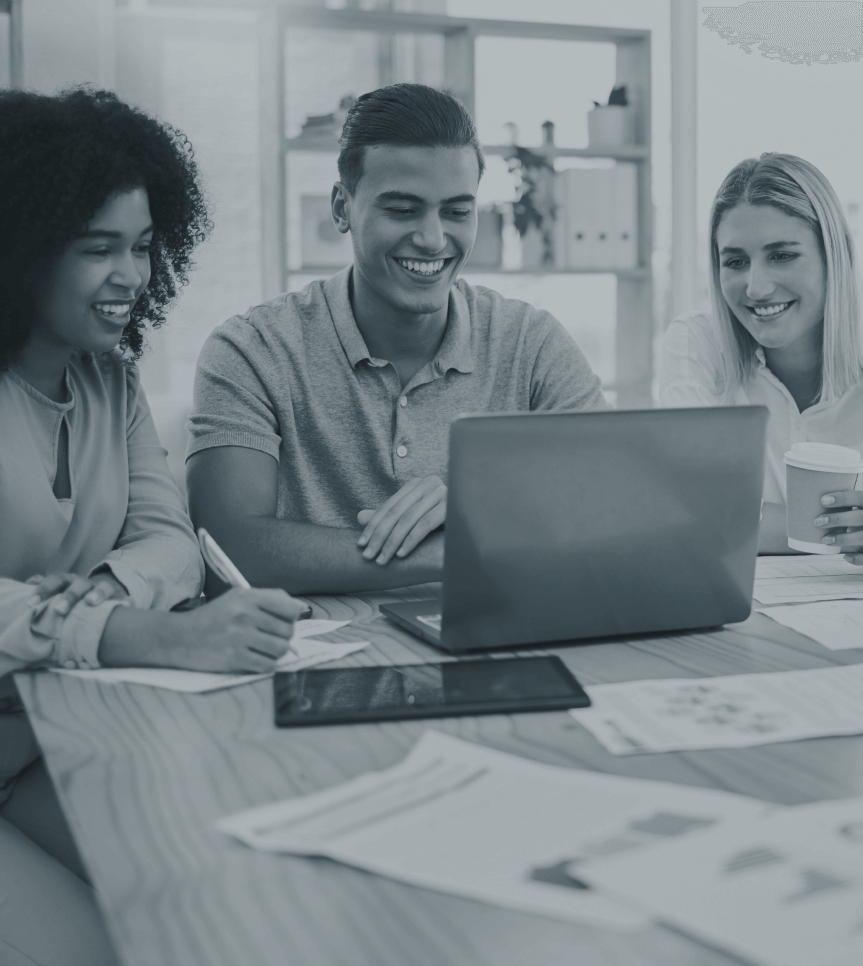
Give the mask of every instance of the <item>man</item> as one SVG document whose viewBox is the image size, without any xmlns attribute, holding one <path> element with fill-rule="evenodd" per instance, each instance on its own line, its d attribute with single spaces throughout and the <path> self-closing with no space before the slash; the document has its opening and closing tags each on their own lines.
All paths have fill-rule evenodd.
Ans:
<svg viewBox="0 0 863 966">
<path fill-rule="evenodd" d="M 296 594 L 372 590 L 442 579 L 449 423 L 459 413 L 525 410 L 591 410 L 608 408 L 596 376 L 563 326 L 547 313 L 457 279 L 477 236 L 476 194 L 484 163 L 472 119 L 455 98 L 422 85 L 400 84 L 360 96 L 345 121 L 338 164 L 340 179 L 332 190 L 332 213 L 338 231 L 351 233 L 355 264 L 332 277 L 257 307 L 217 328 L 207 340 L 198 364 L 187 473 L 191 513 L 196 526 L 206 526 L 253 585 L 280 586 Z"/>
</svg>

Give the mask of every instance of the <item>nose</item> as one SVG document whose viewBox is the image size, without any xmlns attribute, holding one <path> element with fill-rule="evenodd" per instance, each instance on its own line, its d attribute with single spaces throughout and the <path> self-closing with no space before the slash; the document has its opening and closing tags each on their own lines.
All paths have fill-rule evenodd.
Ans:
<svg viewBox="0 0 863 966">
<path fill-rule="evenodd" d="M 443 250 L 446 245 L 446 239 L 440 219 L 437 213 L 429 212 L 412 234 L 412 244 L 416 247 L 431 255 Z"/>
<path fill-rule="evenodd" d="M 776 284 L 767 268 L 753 261 L 750 265 L 747 281 L 747 287 L 746 291 L 747 297 L 754 301 L 762 301 L 767 299 L 775 292 Z"/>
<path fill-rule="evenodd" d="M 114 285 L 135 294 L 139 292 L 149 279 L 149 272 L 145 273 L 142 266 L 132 253 L 128 252 L 115 262 L 109 280 Z M 149 268 L 149 258 L 146 264 Z"/>
</svg>

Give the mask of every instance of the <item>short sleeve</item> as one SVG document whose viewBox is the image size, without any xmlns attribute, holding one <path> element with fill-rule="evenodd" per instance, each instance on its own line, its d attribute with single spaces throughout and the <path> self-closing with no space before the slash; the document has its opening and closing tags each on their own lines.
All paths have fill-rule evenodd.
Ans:
<svg viewBox="0 0 863 966">
<path fill-rule="evenodd" d="M 186 458 L 209 447 L 238 446 L 263 451 L 278 460 L 281 441 L 277 414 L 254 361 L 255 343 L 258 337 L 253 325 L 241 317 L 235 317 L 214 331 L 207 340 L 199 358 L 195 378 L 193 407 L 189 423 L 190 443 Z"/>
<path fill-rule="evenodd" d="M 584 353 L 558 320 L 545 311 L 536 311 L 529 322 L 532 331 L 538 333 L 541 339 L 534 358 L 530 389 L 530 411 L 588 411 L 607 410 L 612 408 L 602 393 L 601 380 L 593 371 Z"/>
<path fill-rule="evenodd" d="M 701 314 L 676 319 L 670 324 L 663 337 L 659 373 L 659 400 L 662 407 L 676 408 L 720 405 L 722 401 L 720 382 L 721 355 L 712 332 L 710 319 Z"/>
</svg>

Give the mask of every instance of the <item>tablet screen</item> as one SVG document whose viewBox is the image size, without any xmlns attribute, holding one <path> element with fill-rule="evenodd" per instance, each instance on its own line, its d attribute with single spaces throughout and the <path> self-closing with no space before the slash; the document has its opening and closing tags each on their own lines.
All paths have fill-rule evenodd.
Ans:
<svg viewBox="0 0 863 966">
<path fill-rule="evenodd" d="M 580 707 L 590 704 L 587 695 L 560 659 L 555 656 L 490 660 L 472 660 L 430 664 L 315 670 L 281 673 L 275 676 L 276 720 L 279 725 L 489 713 Z"/>
</svg>

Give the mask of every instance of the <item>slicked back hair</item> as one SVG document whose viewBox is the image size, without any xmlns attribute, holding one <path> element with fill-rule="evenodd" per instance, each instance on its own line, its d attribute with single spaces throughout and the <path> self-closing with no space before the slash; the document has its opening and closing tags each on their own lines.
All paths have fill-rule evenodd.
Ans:
<svg viewBox="0 0 863 966">
<path fill-rule="evenodd" d="M 757 343 L 732 312 L 721 291 L 717 234 L 723 216 L 739 205 L 767 206 L 806 221 L 818 239 L 825 271 L 825 298 L 820 401 L 837 399 L 863 378 L 863 333 L 855 266 L 855 247 L 841 204 L 828 180 L 814 165 L 796 156 L 779 153 L 764 153 L 757 159 L 748 159 L 738 164 L 723 181 L 714 200 L 710 218 L 711 300 L 723 354 L 723 378 L 725 395 L 730 399 L 738 387 L 746 383 L 755 371 Z"/>
<path fill-rule="evenodd" d="M 339 177 L 349 193 L 354 194 L 362 174 L 365 149 L 370 146 L 383 145 L 418 147 L 472 147 L 476 153 L 480 178 L 486 168 L 475 125 L 465 107 L 451 95 L 422 84 L 400 83 L 361 95 L 349 110 L 340 139 L 341 149 L 338 160 Z"/>
</svg>

